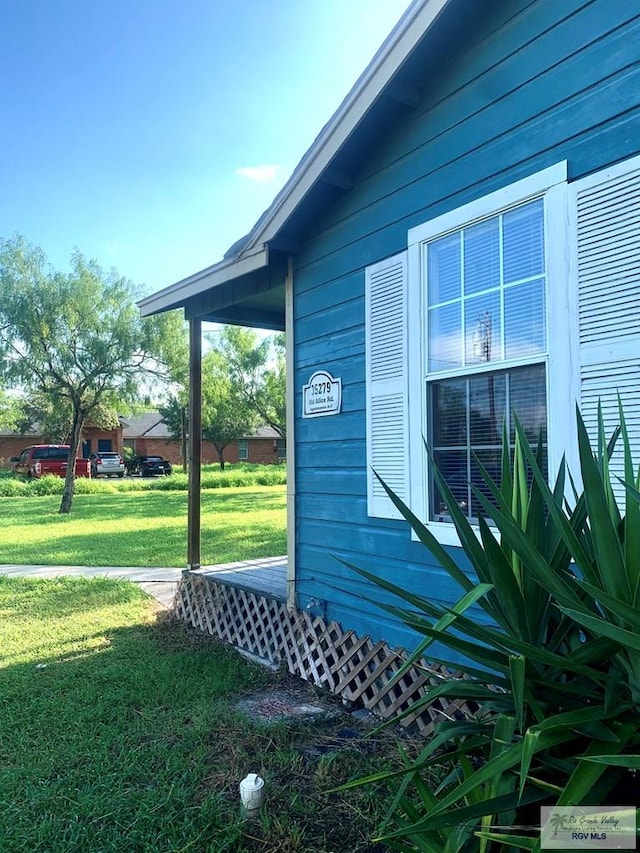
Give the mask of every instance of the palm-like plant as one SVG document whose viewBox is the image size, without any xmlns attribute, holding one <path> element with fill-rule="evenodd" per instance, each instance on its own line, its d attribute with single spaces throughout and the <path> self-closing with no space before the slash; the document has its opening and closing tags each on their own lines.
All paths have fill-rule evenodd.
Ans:
<svg viewBox="0 0 640 853">
<path fill-rule="evenodd" d="M 498 849 L 503 846 L 537 850 L 540 844 L 538 832 L 514 833 L 509 827 L 535 825 L 538 802 L 566 805 L 606 803 L 629 768 L 640 767 L 640 609 L 640 474 L 634 474 L 628 435 L 621 410 L 621 427 L 607 443 L 600 411 L 597 448 L 593 450 L 579 411 L 577 415 L 582 492 L 578 493 L 563 463 L 554 484 L 549 487 L 544 471 L 542 446 L 532 449 L 521 427 L 517 424 L 513 449 L 505 430 L 500 484 L 483 471 L 486 489 L 473 489 L 483 512 L 476 531 L 459 508 L 443 477 L 436 471 L 437 485 L 446 500 L 463 549 L 477 576 L 472 580 L 402 501 L 385 486 L 386 492 L 426 547 L 462 588 L 462 598 L 448 610 L 355 567 L 356 572 L 396 595 L 404 603 L 385 607 L 423 637 L 407 665 L 419 665 L 426 659 L 465 671 L 466 679 L 440 682 L 421 701 L 425 706 L 440 696 L 473 698 L 480 708 L 472 720 L 445 721 L 417 761 L 407 762 L 385 838 L 403 849 L 450 851 Z M 625 496 L 622 512 L 616 499 L 608 460 L 621 434 L 625 464 Z M 435 640 L 466 661 L 463 665 L 432 653 Z M 569 505 L 564 497 L 569 484 L 574 497 Z M 440 782 L 428 784 L 437 765 Z M 477 607 L 485 612 L 487 619 L 477 619 Z"/>
</svg>

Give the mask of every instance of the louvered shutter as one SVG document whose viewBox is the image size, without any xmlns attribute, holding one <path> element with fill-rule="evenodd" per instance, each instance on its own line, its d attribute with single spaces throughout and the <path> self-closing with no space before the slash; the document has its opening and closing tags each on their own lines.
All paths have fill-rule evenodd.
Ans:
<svg viewBox="0 0 640 853">
<path fill-rule="evenodd" d="M 366 269 L 365 311 L 366 315 L 367 483 L 368 515 L 384 518 L 397 518 L 401 517 L 375 476 L 374 471 L 406 502 L 409 495 L 407 357 L 407 253 L 404 252 Z"/>
<path fill-rule="evenodd" d="M 618 393 L 622 402 L 636 466 L 640 461 L 640 157 L 612 169 L 598 173 L 576 183 L 579 338 L 580 353 L 581 409 L 592 440 L 597 440 L 597 408 L 600 400 L 608 437 L 619 422 Z M 620 477 L 624 474 L 622 452 L 617 450 L 612 460 L 612 471 Z M 620 486 L 615 488 L 620 498 L 625 490 Z"/>
</svg>

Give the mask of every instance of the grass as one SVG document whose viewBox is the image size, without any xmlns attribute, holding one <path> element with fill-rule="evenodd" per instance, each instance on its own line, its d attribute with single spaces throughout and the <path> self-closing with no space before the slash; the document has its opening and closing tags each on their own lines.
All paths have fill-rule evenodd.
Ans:
<svg viewBox="0 0 640 853">
<path fill-rule="evenodd" d="M 256 723 L 235 710 L 234 701 L 246 691 L 264 685 L 274 677 L 244 660 L 230 648 L 158 615 L 154 604 L 134 584 L 96 579 L 32 580 L 0 578 L 0 836 L 2 853 L 121 853 L 222 853 L 363 851 L 381 850 L 368 842 L 387 802 L 387 792 L 374 786 L 338 794 L 327 794 L 329 788 L 390 764 L 390 741 L 353 742 L 337 751 L 336 728 Z M 239 812 L 238 784 L 247 772 L 261 772 L 266 780 L 267 806 L 259 822 L 245 823 Z"/>
<path fill-rule="evenodd" d="M 0 498 L 0 563 L 105 566 L 184 566 L 186 562 L 187 495 L 181 491 L 146 491 L 142 492 L 112 492 L 75 496 L 71 515 L 60 515 L 58 496 Z M 211 564 L 286 554 L 286 499 L 284 486 L 246 487 L 205 491 L 202 495 L 202 564 Z"/>
<path fill-rule="evenodd" d="M 228 464 L 222 472 L 218 466 L 208 465 L 203 466 L 201 472 L 201 487 L 206 490 L 213 489 L 258 486 L 286 485 L 286 467 L 279 465 L 262 465 L 247 463 L 239 463 L 232 466 Z M 75 493 L 80 495 L 93 494 L 118 494 L 124 492 L 167 491 L 179 491 L 186 492 L 188 487 L 188 477 L 177 467 L 171 476 L 144 478 L 133 476 L 122 479 L 102 477 L 92 478 L 77 478 L 75 485 Z M 62 478 L 50 475 L 31 481 L 24 478 L 14 476 L 10 470 L 0 470 L 0 497 L 31 497 L 62 494 L 64 483 Z"/>
</svg>

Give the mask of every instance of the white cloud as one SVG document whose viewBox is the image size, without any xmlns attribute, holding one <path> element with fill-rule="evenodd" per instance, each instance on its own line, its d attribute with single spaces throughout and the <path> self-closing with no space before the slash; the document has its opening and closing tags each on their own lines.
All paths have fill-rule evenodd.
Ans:
<svg viewBox="0 0 640 853">
<path fill-rule="evenodd" d="M 260 182 L 266 182 L 276 180 L 282 171 L 282 167 L 278 165 L 266 165 L 240 167 L 235 170 L 235 174 L 250 180 Z"/>
</svg>

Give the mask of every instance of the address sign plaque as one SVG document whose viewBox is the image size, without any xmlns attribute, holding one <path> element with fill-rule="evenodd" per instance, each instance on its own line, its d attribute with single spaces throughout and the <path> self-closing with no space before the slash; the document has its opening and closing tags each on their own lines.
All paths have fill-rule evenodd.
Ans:
<svg viewBox="0 0 640 853">
<path fill-rule="evenodd" d="M 313 373 L 307 384 L 303 386 L 303 418 L 326 416 L 338 414 L 341 410 L 342 382 L 341 378 L 334 378 L 328 371 L 320 370 Z"/>
</svg>

